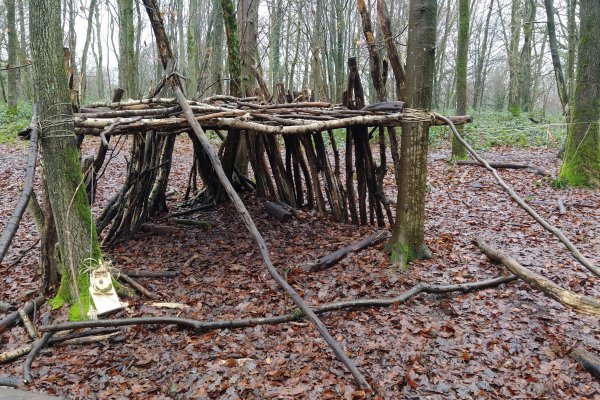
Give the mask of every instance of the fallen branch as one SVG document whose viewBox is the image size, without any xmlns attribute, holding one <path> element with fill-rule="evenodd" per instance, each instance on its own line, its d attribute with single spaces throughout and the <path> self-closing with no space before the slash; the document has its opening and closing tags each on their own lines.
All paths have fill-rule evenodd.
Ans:
<svg viewBox="0 0 600 400">
<path fill-rule="evenodd" d="M 543 168 L 538 166 L 511 162 L 506 162 L 488 161 L 488 163 L 492 168 L 499 169 L 527 169 L 531 170 L 536 173 L 543 176 L 552 176 L 550 172 L 547 171 Z M 485 167 L 485 165 L 478 161 L 474 160 L 458 160 L 455 162 L 459 165 L 473 165 L 483 167 Z"/>
<path fill-rule="evenodd" d="M 190 214 L 199 211 L 209 209 L 215 206 L 214 202 L 209 204 L 204 204 L 200 206 L 188 209 L 175 212 L 168 214 L 168 217 L 178 217 Z"/>
<path fill-rule="evenodd" d="M 79 339 L 90 337 L 95 337 L 101 335 L 120 333 L 120 331 L 115 328 L 101 328 L 81 332 L 77 332 L 69 334 L 58 334 L 54 336 L 49 340 L 48 345 L 50 346 L 63 343 L 68 344 L 83 344 Z M 10 350 L 0 354 L 0 365 L 14 360 L 28 354 L 32 350 L 34 343 L 32 342 L 18 348 Z"/>
<path fill-rule="evenodd" d="M 26 312 L 23 308 L 19 308 L 21 309 L 18 309 L 19 316 L 30 337 L 34 340 L 38 339 L 38 336 L 36 331 L 33 325 Z"/>
<path fill-rule="evenodd" d="M 40 340 L 36 341 L 28 355 L 25 362 L 23 366 L 23 371 L 24 383 L 28 384 L 34 381 L 31 375 L 31 366 L 33 361 L 39 352 L 44 348 L 48 341 L 56 332 L 46 332 Z"/>
<path fill-rule="evenodd" d="M 38 142 L 39 132 L 37 124 L 36 108 L 34 104 L 33 116 L 31 121 L 30 142 L 28 151 L 27 166 L 27 170 L 23 189 L 16 206 L 10 219 L 0 238 L 0 264 L 6 254 L 19 225 L 32 193 L 35 174 L 35 170 L 38 150 Z"/>
<path fill-rule="evenodd" d="M 494 261 L 502 263 L 509 271 L 526 282 L 531 286 L 541 291 L 548 296 L 568 307 L 586 314 L 596 315 L 600 315 L 600 300 L 589 296 L 581 295 L 569 290 L 563 288 L 546 278 L 526 268 L 520 264 L 508 254 L 491 247 L 480 238 L 474 238 L 473 242 L 478 246 L 481 251 Z"/>
<path fill-rule="evenodd" d="M 132 278 L 171 278 L 176 277 L 180 274 L 176 271 L 156 271 L 136 270 L 123 269 L 121 272 Z"/>
<path fill-rule="evenodd" d="M 120 319 L 85 321 L 39 326 L 40 330 L 46 332 L 57 332 L 76 329 L 102 327 L 114 327 L 136 325 L 176 325 L 189 328 L 199 333 L 204 333 L 212 330 L 223 329 L 235 329 L 295 321 L 304 319 L 305 315 L 298 309 L 292 313 L 273 317 L 226 320 L 204 321 L 175 317 L 143 317 Z M 512 282 L 518 278 L 513 275 L 508 275 L 475 282 L 445 285 L 428 285 L 418 284 L 396 296 L 391 298 L 380 298 L 349 300 L 336 302 L 314 307 L 313 311 L 318 314 L 347 309 L 353 309 L 369 307 L 388 307 L 396 304 L 400 304 L 421 293 L 438 294 L 445 294 L 455 292 L 468 292 L 496 287 L 502 284 Z"/>
<path fill-rule="evenodd" d="M 534 210 L 507 184 L 504 181 L 493 167 L 491 167 L 487 161 L 479 156 L 477 152 L 463 139 L 452 122 L 448 118 L 434 113 L 434 117 L 442 120 L 446 122 L 456 137 L 465 147 L 471 156 L 486 167 L 485 168 L 491 172 L 496 180 L 505 191 L 509 194 L 512 199 L 532 217 L 546 230 L 556 236 L 579 262 L 595 275 L 600 277 L 600 268 L 595 265 L 582 254 L 564 234 L 561 230 L 547 221 Z"/>
<path fill-rule="evenodd" d="M 573 349 L 569 355 L 576 361 L 585 369 L 589 372 L 600 381 L 600 357 L 591 353 L 580 347 L 577 348 Z"/>
<path fill-rule="evenodd" d="M 339 261 L 344 258 L 349 254 L 353 252 L 358 252 L 384 241 L 388 236 L 386 231 L 378 231 L 359 241 L 344 247 L 334 252 L 319 259 L 313 263 L 307 264 L 302 267 L 306 272 L 315 272 L 324 270 L 333 266 Z"/>
<path fill-rule="evenodd" d="M 8 387 L 17 388 L 21 382 L 21 379 L 14 377 L 9 376 L 7 377 L 0 377 L 0 387 Z"/>
<path fill-rule="evenodd" d="M 128 284 L 134 289 L 141 294 L 145 296 L 154 300 L 160 299 L 159 295 L 150 291 L 138 282 L 126 274 L 122 272 L 120 272 L 117 277 L 118 279 L 123 281 Z"/>
<path fill-rule="evenodd" d="M 199 220 L 187 219 L 173 218 L 172 221 L 177 224 L 182 225 L 195 226 L 199 226 L 203 228 L 212 228 L 214 222 L 208 221 Z"/>
<path fill-rule="evenodd" d="M 15 311 L 17 310 L 17 307 L 9 303 L 2 301 L 0 301 L 0 312 L 4 312 Z"/>
<path fill-rule="evenodd" d="M 281 222 L 287 222 L 291 220 L 293 216 L 291 212 L 285 209 L 280 205 L 270 201 L 264 202 L 264 208 L 267 213 L 275 218 Z"/>
<path fill-rule="evenodd" d="M 7 317 L 0 321 L 0 333 L 6 332 L 5 331 L 20 320 L 19 311 L 15 311 L 7 316 Z M 35 299 L 28 301 L 23 307 L 23 309 L 27 315 L 31 314 L 32 312 L 44 302 L 45 298 L 44 296 L 40 296 Z"/>
</svg>

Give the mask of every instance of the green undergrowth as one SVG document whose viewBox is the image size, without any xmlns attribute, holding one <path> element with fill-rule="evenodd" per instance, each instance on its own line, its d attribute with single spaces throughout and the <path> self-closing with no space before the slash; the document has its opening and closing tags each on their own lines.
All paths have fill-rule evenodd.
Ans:
<svg viewBox="0 0 600 400">
<path fill-rule="evenodd" d="M 30 124 L 32 111 L 30 103 L 19 103 L 17 113 L 8 112 L 8 107 L 6 103 L 4 103 L 0 105 L 0 144 L 13 143 L 17 137 L 18 132 L 25 128 Z"/>
<path fill-rule="evenodd" d="M 559 148 L 564 142 L 567 131 L 567 127 L 564 117 L 558 114 L 548 116 L 544 119 L 533 117 L 538 123 L 531 121 L 526 114 L 516 117 L 507 112 L 479 112 L 473 114 L 473 122 L 465 125 L 465 140 L 476 149 L 487 149 L 497 145 L 523 148 L 540 147 Z M 449 146 L 449 128 L 444 126 L 430 128 L 430 145 L 434 147 L 444 147 Z"/>
</svg>

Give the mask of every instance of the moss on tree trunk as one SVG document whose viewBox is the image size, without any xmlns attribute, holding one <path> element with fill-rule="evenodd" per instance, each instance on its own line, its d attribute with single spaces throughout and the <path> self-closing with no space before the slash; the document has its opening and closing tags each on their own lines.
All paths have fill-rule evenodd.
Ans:
<svg viewBox="0 0 600 400">
<path fill-rule="evenodd" d="M 56 296 L 51 302 L 54 309 L 67 302 L 73 303 L 70 314 L 70 319 L 80 319 L 86 314 L 89 304 L 89 268 L 101 260 L 101 252 L 80 166 L 80 155 L 76 145 L 72 112 L 66 73 L 63 63 L 62 36 L 60 20 L 60 0 L 30 0 L 30 31 L 36 99 L 39 106 L 39 122 L 42 134 L 41 139 L 42 166 L 47 182 L 47 186 L 58 235 L 62 265 L 62 281 Z M 75 292 L 79 294 L 79 300 L 74 296 Z"/>
<path fill-rule="evenodd" d="M 578 49 L 578 58 L 575 95 L 572 102 L 573 106 L 560 176 L 566 183 L 573 186 L 600 187 L 600 48 L 598 44 L 600 40 L 600 26 L 598 22 L 600 18 L 600 7 L 598 7 L 597 0 L 580 0 L 580 39 Z"/>
</svg>

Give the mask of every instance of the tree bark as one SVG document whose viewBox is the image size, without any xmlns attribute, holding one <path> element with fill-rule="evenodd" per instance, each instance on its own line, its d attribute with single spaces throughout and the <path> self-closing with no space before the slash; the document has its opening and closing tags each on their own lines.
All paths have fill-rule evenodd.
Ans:
<svg viewBox="0 0 600 400">
<path fill-rule="evenodd" d="M 566 111 L 569 101 L 568 96 L 568 92 L 563 73 L 559 54 L 558 43 L 556 36 L 556 29 L 554 19 L 554 9 L 552 0 L 544 0 L 544 2 L 547 18 L 547 25 L 551 54 L 559 98 L 564 112 Z"/>
<path fill-rule="evenodd" d="M 77 303 L 72 307 L 70 317 L 74 319 L 85 318 L 89 302 L 89 274 L 81 273 L 82 269 L 100 261 L 101 253 L 79 163 L 79 152 L 76 144 L 71 102 L 69 96 L 66 74 L 63 63 L 62 32 L 60 26 L 60 0 L 30 0 L 30 33 L 34 70 L 34 79 L 37 101 L 39 105 L 39 123 L 42 134 L 41 147 L 43 160 L 42 165 L 47 184 L 52 209 L 57 229 L 59 242 L 65 268 L 58 294 L 51 302 L 56 307 L 74 299 Z"/>
<path fill-rule="evenodd" d="M 16 28 L 15 9 L 15 0 L 6 0 L 7 16 L 8 55 L 8 67 L 13 67 L 17 65 L 17 50 L 18 44 Z M 20 68 L 12 68 L 8 70 L 8 80 L 7 84 L 8 96 L 8 109 L 9 113 L 17 114 L 17 105 L 19 98 Z"/>
<path fill-rule="evenodd" d="M 429 122 L 402 122 L 402 131 L 399 181 L 396 209 L 396 220 L 391 241 L 388 247 L 392 253 L 392 261 L 404 267 L 410 260 L 430 257 L 431 253 L 424 243 L 424 219 L 427 170 L 427 157 Z M 407 103 L 409 107 L 429 109 L 431 105 L 433 78 L 435 71 L 435 54 L 437 0 L 411 0 L 409 11 L 409 23 L 407 69 Z"/>
<path fill-rule="evenodd" d="M 456 109 L 458 114 L 462 115 L 466 113 L 467 99 L 467 70 L 469 43 L 470 7 L 470 0 L 459 0 L 459 17 L 456 64 Z M 455 135 L 452 135 L 451 156 L 451 160 L 462 160 L 467 158 L 467 152 L 464 146 L 456 139 Z M 464 127 L 460 125 L 459 131 L 462 135 L 464 132 Z"/>
<path fill-rule="evenodd" d="M 598 45 L 600 41 L 600 8 L 595 0 L 580 0 L 580 39 L 577 53 L 578 55 L 576 86 L 574 97 L 572 102 L 571 123 L 568 127 L 568 131 L 560 177 L 570 185 L 577 186 L 600 187 L 600 49 Z"/>
</svg>

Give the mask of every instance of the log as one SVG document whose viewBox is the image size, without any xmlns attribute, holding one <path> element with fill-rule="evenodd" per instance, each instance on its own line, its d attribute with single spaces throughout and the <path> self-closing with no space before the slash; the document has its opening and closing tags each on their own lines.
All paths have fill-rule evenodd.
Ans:
<svg viewBox="0 0 600 400">
<path fill-rule="evenodd" d="M 0 387 L 10 387 L 17 388 L 21 382 L 20 378 L 8 376 L 9 377 L 0 377 Z"/>
<path fill-rule="evenodd" d="M 529 169 L 538 174 L 544 176 L 551 176 L 551 173 L 547 171 L 543 168 L 538 166 L 526 164 L 507 162 L 491 161 L 487 161 L 489 165 L 493 168 L 498 169 Z M 476 160 L 456 160 L 457 165 L 473 165 L 482 167 L 486 166 L 480 162 Z"/>
<path fill-rule="evenodd" d="M 2 301 L 0 301 L 0 312 L 4 312 L 15 311 L 17 310 L 17 307 L 9 303 Z"/>
<path fill-rule="evenodd" d="M 474 238 L 473 241 L 483 253 L 487 255 L 491 260 L 502 263 L 509 271 L 526 282 L 532 287 L 541 291 L 548 296 L 568 307 L 583 313 L 593 315 L 600 315 L 600 300 L 589 296 L 581 295 L 569 290 L 563 288 L 546 278 L 534 272 L 519 264 L 516 260 L 506 253 L 491 247 L 480 238 Z"/>
<path fill-rule="evenodd" d="M 123 272 L 122 272 L 118 274 L 117 279 L 121 280 L 130 285 L 134 289 L 141 294 L 147 297 L 155 300 L 160 299 L 160 295 L 155 293 L 151 292 L 142 285 L 132 278 Z"/>
<path fill-rule="evenodd" d="M 173 278 L 178 276 L 180 274 L 176 271 L 155 271 L 135 270 L 123 269 L 121 273 L 124 273 L 128 276 L 134 278 Z"/>
<path fill-rule="evenodd" d="M 33 114 L 31 122 L 30 140 L 27 161 L 27 167 L 24 186 L 16 206 L 7 224 L 0 237 L 0 263 L 2 262 L 10 246 L 18 228 L 21 220 L 26 208 L 33 190 L 35 171 L 38 149 L 38 142 L 39 132 L 37 123 L 36 106 L 34 105 L 33 110 Z"/>
<path fill-rule="evenodd" d="M 292 213 L 282 207 L 278 204 L 270 201 L 264 202 L 264 208 L 267 213 L 274 217 L 281 222 L 288 222 L 293 218 Z"/>
<path fill-rule="evenodd" d="M 6 332 L 5 331 L 20 320 L 19 311 L 15 311 L 7 316 L 7 317 L 0 321 L 0 333 Z M 23 309 L 28 316 L 30 314 L 44 302 L 45 298 L 44 296 L 40 296 L 35 299 L 28 301 L 23 307 Z"/>
<path fill-rule="evenodd" d="M 331 267 L 351 253 L 361 251 L 369 247 L 384 242 L 388 235 L 387 232 L 382 230 L 374 233 L 371 235 L 359 241 L 344 247 L 336 251 L 317 260 L 316 262 L 308 264 L 302 267 L 306 272 L 318 272 L 327 269 Z"/>
<path fill-rule="evenodd" d="M 455 136 L 460 143 L 463 144 L 471 156 L 484 165 L 487 170 L 491 172 L 498 183 L 509 195 L 512 199 L 543 227 L 559 239 L 571 253 L 575 259 L 581 263 L 586 268 L 595 275 L 600 277 L 600 268 L 591 261 L 586 258 L 564 234 L 561 230 L 547 221 L 534 210 L 507 184 L 504 181 L 493 167 L 491 167 L 487 161 L 479 156 L 477 152 L 464 140 L 452 122 L 446 117 L 433 113 L 434 118 L 439 119 L 447 123 Z"/>
<path fill-rule="evenodd" d="M 585 369 L 593 375 L 596 379 L 600 380 L 600 357 L 587 351 L 581 347 L 577 347 L 571 351 L 570 356 L 572 358 L 576 361 Z"/>
</svg>

